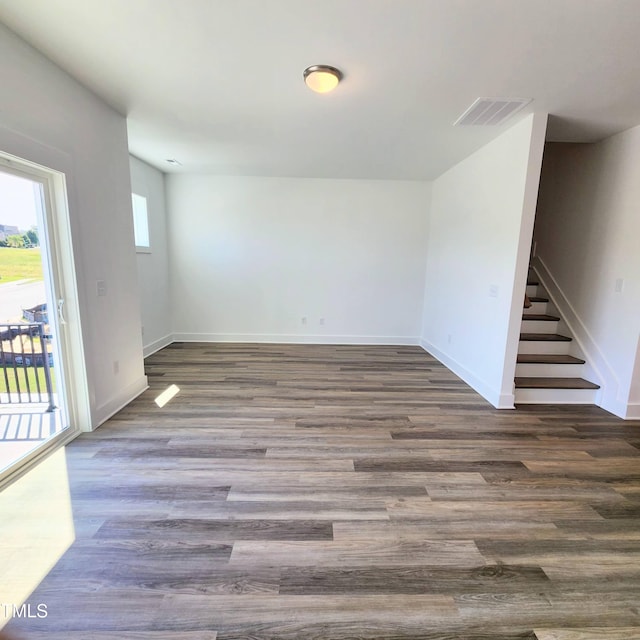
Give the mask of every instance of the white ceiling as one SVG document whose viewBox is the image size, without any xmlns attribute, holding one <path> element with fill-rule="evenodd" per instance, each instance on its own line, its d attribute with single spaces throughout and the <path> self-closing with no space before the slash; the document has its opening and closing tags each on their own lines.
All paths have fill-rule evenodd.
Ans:
<svg viewBox="0 0 640 640">
<path fill-rule="evenodd" d="M 204 171 L 222 174 L 387 179 L 432 179 L 533 110 L 550 112 L 549 140 L 594 141 L 640 123 L 640 0 L 0 0 L 0 20 L 128 117 L 131 152 L 165 171 Z M 502 127 L 455 127 L 451 125 L 478 96 L 534 98 L 529 106 Z M 313 94 L 303 84 L 302 71 L 312 63 L 338 66 L 346 76 L 334 94 Z M 178 158 L 183 167 L 171 168 L 165 159 Z"/>
</svg>

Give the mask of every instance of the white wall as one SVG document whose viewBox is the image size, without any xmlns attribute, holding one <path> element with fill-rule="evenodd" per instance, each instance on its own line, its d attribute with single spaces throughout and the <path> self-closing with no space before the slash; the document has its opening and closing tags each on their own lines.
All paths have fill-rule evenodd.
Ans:
<svg viewBox="0 0 640 640">
<path fill-rule="evenodd" d="M 144 357 L 172 342 L 171 308 L 169 270 L 169 259 L 167 241 L 167 219 L 165 201 L 164 174 L 160 171 L 135 157 L 131 156 L 130 161 L 132 188 L 133 192 L 146 197 L 151 251 L 136 253 L 140 298 L 140 307 L 143 330 Z"/>
<path fill-rule="evenodd" d="M 174 333 L 177 340 L 219 340 L 404 343 L 418 344 L 424 281 L 424 261 L 429 193 L 429 183 L 380 181 L 233 177 L 198 175 L 172 175 L 167 177 L 167 200 L 170 213 L 170 244 Z"/>
<path fill-rule="evenodd" d="M 634 418 L 640 418 L 640 337 L 639 339 L 635 357 L 635 365 L 630 387 L 630 391 L 627 406 L 627 411 L 625 417 Z"/>
<path fill-rule="evenodd" d="M 2 79 L 0 150 L 62 172 L 66 174 L 83 339 L 90 398 L 91 424 L 81 428 L 95 427 L 145 388 L 140 329 L 139 303 L 133 235 L 126 125 L 125 119 L 12 33 L 0 25 L 0 72 Z M 96 294 L 96 280 L 106 280 L 107 296 L 98 298 Z M 119 362 L 119 373 L 114 372 L 114 361 Z"/>
<path fill-rule="evenodd" d="M 538 184 L 546 124 L 546 114 L 533 114 L 513 127 L 438 178 L 433 184 L 429 230 L 422 338 L 423 346 L 462 378 L 496 407 L 513 407 L 513 382 Z"/>
<path fill-rule="evenodd" d="M 535 233 L 538 257 L 555 281 L 570 308 L 577 339 L 582 341 L 588 360 L 592 361 L 603 382 L 602 406 L 622 417 L 640 416 L 640 403 L 637 359 L 640 330 L 640 214 L 640 126 L 595 144 L 550 144 L 546 147 Z M 615 292 L 617 279 L 624 279 L 622 292 Z"/>
</svg>

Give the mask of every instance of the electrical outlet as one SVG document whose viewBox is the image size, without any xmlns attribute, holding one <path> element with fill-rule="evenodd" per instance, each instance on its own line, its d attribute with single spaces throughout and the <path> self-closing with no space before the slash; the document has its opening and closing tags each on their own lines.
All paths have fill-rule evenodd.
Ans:
<svg viewBox="0 0 640 640">
<path fill-rule="evenodd" d="M 498 285 L 494 284 L 491 284 L 489 288 L 489 297 L 493 297 L 497 298 L 499 293 L 499 289 Z"/>
<path fill-rule="evenodd" d="M 450 344 L 452 343 L 452 334 L 448 334 L 447 339 L 447 343 Z"/>
<path fill-rule="evenodd" d="M 623 291 L 624 285 L 624 279 L 622 278 L 617 278 L 615 282 L 615 285 L 614 290 L 616 293 L 620 293 Z"/>
<path fill-rule="evenodd" d="M 325 326 L 325 318 L 320 318 L 319 320 L 319 324 L 323 326 L 324 324 Z"/>
<path fill-rule="evenodd" d="M 118 360 L 114 360 L 113 363 L 113 371 L 114 375 L 120 374 L 119 373 L 119 362 Z"/>
<path fill-rule="evenodd" d="M 305 316 L 301 318 L 301 324 L 303 325 L 307 325 L 307 317 Z"/>
</svg>

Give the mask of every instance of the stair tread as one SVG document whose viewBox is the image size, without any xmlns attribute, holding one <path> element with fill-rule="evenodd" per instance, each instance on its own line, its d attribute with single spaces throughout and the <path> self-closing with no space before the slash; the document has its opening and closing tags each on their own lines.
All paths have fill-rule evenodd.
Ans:
<svg viewBox="0 0 640 640">
<path fill-rule="evenodd" d="M 557 334 L 537 333 L 520 333 L 520 341 L 542 341 L 547 342 L 552 341 L 567 342 L 573 340 L 570 337 Z"/>
<path fill-rule="evenodd" d="M 547 298 L 534 296 L 530 296 L 529 299 L 532 303 L 537 302 L 545 303 L 549 302 L 549 299 Z"/>
<path fill-rule="evenodd" d="M 547 321 L 558 321 L 561 319 L 556 316 L 545 314 L 528 314 L 524 313 L 523 316 L 523 320 Z"/>
<path fill-rule="evenodd" d="M 527 286 L 538 286 L 540 283 L 538 281 L 534 280 L 527 280 Z"/>
<path fill-rule="evenodd" d="M 515 377 L 515 388 L 560 389 L 600 389 L 599 385 L 583 379 L 579 378 L 545 377 Z"/>
<path fill-rule="evenodd" d="M 526 363 L 533 364 L 537 363 L 546 364 L 585 364 L 584 360 L 576 357 L 564 354 L 517 354 L 517 363 Z"/>
</svg>

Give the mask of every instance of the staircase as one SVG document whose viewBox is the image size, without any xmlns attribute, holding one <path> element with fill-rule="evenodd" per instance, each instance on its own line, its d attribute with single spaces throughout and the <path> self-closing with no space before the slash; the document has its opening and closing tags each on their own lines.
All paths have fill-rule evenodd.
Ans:
<svg viewBox="0 0 640 640">
<path fill-rule="evenodd" d="M 599 385 L 582 378 L 585 363 L 565 324 L 549 300 L 534 271 L 530 269 L 526 292 L 532 304 L 530 308 L 524 309 L 516 367 L 515 388 L 515 404 L 594 404 Z"/>
</svg>

